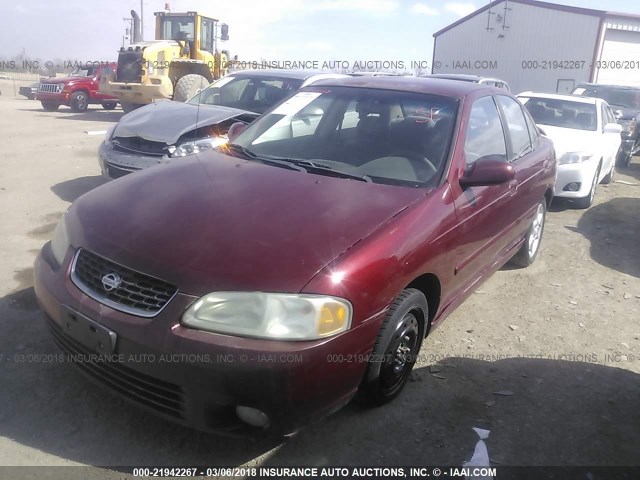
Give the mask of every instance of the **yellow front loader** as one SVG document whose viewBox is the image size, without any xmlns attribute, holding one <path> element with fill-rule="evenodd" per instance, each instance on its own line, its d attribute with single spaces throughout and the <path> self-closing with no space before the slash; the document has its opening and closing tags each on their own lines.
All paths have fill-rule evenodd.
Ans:
<svg viewBox="0 0 640 480">
<path fill-rule="evenodd" d="M 123 109 L 126 112 L 159 99 L 172 99 L 178 101 L 186 101 L 211 82 L 225 75 L 228 69 L 228 52 L 217 50 L 217 40 L 228 40 L 228 27 L 215 19 L 203 16 L 195 12 L 177 13 L 155 12 L 156 26 L 155 41 L 136 41 L 139 29 L 139 17 L 132 11 L 134 22 L 134 43 L 127 47 L 123 47 L 119 50 L 117 71 L 102 75 L 100 82 L 100 91 L 118 98 Z"/>
</svg>

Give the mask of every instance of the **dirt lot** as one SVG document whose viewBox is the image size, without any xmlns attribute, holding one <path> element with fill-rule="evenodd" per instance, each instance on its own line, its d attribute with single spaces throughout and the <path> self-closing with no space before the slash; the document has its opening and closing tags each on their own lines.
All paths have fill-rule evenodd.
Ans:
<svg viewBox="0 0 640 480">
<path fill-rule="evenodd" d="M 362 465 L 435 464 L 458 465 L 470 458 L 477 439 L 472 426 L 492 430 L 486 446 L 495 465 L 639 465 L 640 435 L 640 158 L 635 159 L 631 169 L 618 173 L 615 184 L 599 187 L 594 207 L 584 212 L 559 201 L 548 215 L 541 254 L 535 264 L 527 270 L 501 269 L 424 342 L 421 358 L 403 395 L 394 403 L 372 411 L 351 405 L 331 417 L 317 422 L 284 443 L 226 439 L 194 432 L 156 418 L 93 386 L 70 365 L 26 361 L 43 354 L 58 353 L 35 302 L 32 286 L 32 264 L 39 248 L 48 240 L 59 217 L 73 199 L 101 184 L 95 153 L 103 136 L 84 133 L 105 130 L 123 114 L 119 109 L 108 113 L 97 106 L 84 114 L 75 114 L 63 107 L 56 113 L 44 113 L 38 102 L 0 95 L 0 138 L 3 148 L 0 188 L 1 219 L 0 233 L 0 465 L 245 465 Z M 123 476 L 96 468 L 91 475 L 99 478 Z M 6 85 L 0 84 L 0 90 L 12 94 Z"/>
</svg>

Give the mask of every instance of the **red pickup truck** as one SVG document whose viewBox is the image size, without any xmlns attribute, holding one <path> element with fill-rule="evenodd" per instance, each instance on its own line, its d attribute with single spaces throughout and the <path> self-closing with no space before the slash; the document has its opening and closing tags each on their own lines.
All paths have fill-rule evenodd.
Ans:
<svg viewBox="0 0 640 480">
<path fill-rule="evenodd" d="M 60 105 L 69 106 L 73 112 L 83 112 L 87 110 L 89 104 L 101 104 L 105 110 L 112 110 L 116 108 L 119 99 L 99 93 L 99 80 L 102 73 L 108 71 L 115 71 L 117 63 L 96 66 L 88 65 L 83 68 L 78 68 L 67 77 L 53 78 L 42 81 L 34 98 L 41 101 L 42 106 L 45 111 L 56 111 Z"/>
</svg>

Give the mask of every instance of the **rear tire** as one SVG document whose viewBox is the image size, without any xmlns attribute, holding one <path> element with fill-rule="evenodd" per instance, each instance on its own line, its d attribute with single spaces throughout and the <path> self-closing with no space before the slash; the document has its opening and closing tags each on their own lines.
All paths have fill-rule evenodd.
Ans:
<svg viewBox="0 0 640 480">
<path fill-rule="evenodd" d="M 60 106 L 60 104 L 54 102 L 46 101 L 41 101 L 42 106 L 45 111 L 50 112 L 57 111 Z"/>
<path fill-rule="evenodd" d="M 143 104 L 137 104 L 125 102 L 120 102 L 121 107 L 124 112 L 124 113 L 128 113 L 141 107 L 145 105 Z"/>
<path fill-rule="evenodd" d="M 389 402 L 398 396 L 406 384 L 416 360 L 424 337 L 425 327 L 428 317 L 428 306 L 427 301 L 423 293 L 416 289 L 405 289 L 398 296 L 392 304 L 382 324 L 370 357 L 365 376 L 358 393 L 358 399 L 369 405 L 381 405 Z"/>
<path fill-rule="evenodd" d="M 538 204 L 534 218 L 531 225 L 528 230 L 524 242 L 518 251 L 512 259 L 512 263 L 518 266 L 525 268 L 531 265 L 535 260 L 539 251 L 545 224 L 546 216 L 546 200 L 542 200 L 542 202 Z"/>
<path fill-rule="evenodd" d="M 117 102 L 105 102 L 101 104 L 104 110 L 114 110 L 117 106 Z"/>
<path fill-rule="evenodd" d="M 177 82 L 175 86 L 173 98 L 174 101 L 185 102 L 194 96 L 198 91 L 203 89 L 210 84 L 209 82 L 204 76 L 196 74 L 189 74 L 180 78 Z"/>
</svg>

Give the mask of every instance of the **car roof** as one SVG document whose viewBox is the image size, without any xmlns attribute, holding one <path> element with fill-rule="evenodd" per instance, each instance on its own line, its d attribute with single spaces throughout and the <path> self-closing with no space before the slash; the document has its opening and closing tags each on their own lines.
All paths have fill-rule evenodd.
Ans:
<svg viewBox="0 0 640 480">
<path fill-rule="evenodd" d="M 332 73 L 314 70 L 299 70 L 277 69 L 247 69 L 245 70 L 232 71 L 228 74 L 233 76 L 244 75 L 249 75 L 255 77 L 276 77 L 305 80 L 316 75 L 326 75 Z"/>
<path fill-rule="evenodd" d="M 595 104 L 601 102 L 605 102 L 601 98 L 585 96 L 580 95 L 562 94 L 540 93 L 530 91 L 526 91 L 521 93 L 516 96 L 520 97 L 523 96 L 530 97 L 572 101 L 579 103 Z"/>
<path fill-rule="evenodd" d="M 380 89 L 430 94 L 461 98 L 472 92 L 479 90 L 485 90 L 489 92 L 500 92 L 502 95 L 508 92 L 480 84 L 469 82 L 455 82 L 444 79 L 419 77 L 381 76 L 349 76 L 351 77 L 333 79 L 321 80 L 314 82 L 313 86 L 338 86 Z"/>
<path fill-rule="evenodd" d="M 436 78 L 458 80 L 472 82 L 478 82 L 483 80 L 498 81 L 506 84 L 507 82 L 501 79 L 495 77 L 491 77 L 481 76 L 470 74 L 431 74 L 429 75 L 425 75 L 422 77 L 429 78 Z"/>
<path fill-rule="evenodd" d="M 575 86 L 574 90 L 578 88 L 597 87 L 613 88 L 617 89 L 626 90 L 636 90 L 634 91 L 640 90 L 640 86 L 623 85 L 613 84 L 586 83 L 581 83 Z"/>
</svg>

